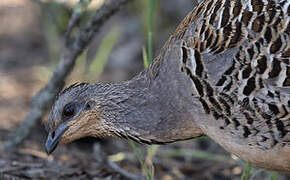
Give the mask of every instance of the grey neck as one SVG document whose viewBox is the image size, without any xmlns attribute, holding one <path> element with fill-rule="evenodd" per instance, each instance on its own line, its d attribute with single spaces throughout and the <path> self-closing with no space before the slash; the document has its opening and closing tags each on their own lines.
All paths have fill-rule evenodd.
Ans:
<svg viewBox="0 0 290 180">
<path fill-rule="evenodd" d="M 105 112 L 105 118 L 110 127 L 114 127 L 113 130 L 116 135 L 125 138 L 129 138 L 139 142 L 150 144 L 155 143 L 164 143 L 187 139 L 203 135 L 202 131 L 197 125 L 195 117 L 201 112 L 200 109 L 201 105 L 195 100 L 196 96 L 193 95 L 192 83 L 184 73 L 180 71 L 180 53 L 179 48 L 173 48 L 171 52 L 162 57 L 167 60 L 159 60 L 158 64 L 154 64 L 148 69 L 129 81 L 116 84 L 109 84 L 105 94 L 102 94 L 103 101 L 101 106 L 103 112 Z"/>
</svg>

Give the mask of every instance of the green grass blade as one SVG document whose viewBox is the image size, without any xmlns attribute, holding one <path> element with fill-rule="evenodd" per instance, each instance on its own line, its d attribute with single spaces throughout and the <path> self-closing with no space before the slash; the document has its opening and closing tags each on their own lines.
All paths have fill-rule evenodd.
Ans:
<svg viewBox="0 0 290 180">
<path fill-rule="evenodd" d="M 143 63 L 145 68 L 146 68 L 150 65 L 150 61 L 147 54 L 146 49 L 144 46 L 142 49 L 143 59 Z"/>
<path fill-rule="evenodd" d="M 135 144 L 132 140 L 128 140 L 128 143 L 135 153 L 138 159 L 139 162 L 143 167 L 144 163 L 144 159 L 141 151 Z"/>
<path fill-rule="evenodd" d="M 138 160 L 141 165 L 143 170 L 144 170 L 146 174 L 147 180 L 151 180 L 152 178 L 152 171 L 150 171 L 146 163 L 145 164 L 145 159 L 140 148 L 137 147 L 135 143 L 131 140 L 128 140 L 128 143 L 131 148 L 132 148 L 136 155 Z"/>
<path fill-rule="evenodd" d="M 241 180 L 248 180 L 249 179 L 252 172 L 251 173 L 252 169 L 252 166 L 247 162 L 244 167 L 243 173 L 241 177 Z"/>
<path fill-rule="evenodd" d="M 149 0 L 149 14 L 148 12 L 149 17 L 148 20 L 149 18 L 148 33 L 148 58 L 150 63 L 152 62 L 153 58 L 153 54 L 152 39 L 152 32 L 153 26 L 154 10 L 154 0 Z"/>
<path fill-rule="evenodd" d="M 96 77 L 101 74 L 112 50 L 120 34 L 120 30 L 119 26 L 115 26 L 111 28 L 111 29 L 103 39 L 96 55 L 93 59 L 88 72 L 87 77 Z"/>
<path fill-rule="evenodd" d="M 269 179 L 272 180 L 277 180 L 277 176 L 280 174 L 277 172 L 271 172 L 270 175 Z"/>
</svg>

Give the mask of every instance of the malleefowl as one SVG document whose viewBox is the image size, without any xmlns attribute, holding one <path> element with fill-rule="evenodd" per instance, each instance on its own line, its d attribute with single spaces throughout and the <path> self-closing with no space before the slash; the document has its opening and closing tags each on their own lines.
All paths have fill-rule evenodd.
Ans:
<svg viewBox="0 0 290 180">
<path fill-rule="evenodd" d="M 46 149 L 49 154 L 57 147 L 58 143 L 67 143 L 83 137 L 91 136 L 96 137 L 116 136 L 147 144 L 162 144 L 207 135 L 228 151 L 248 162 L 262 168 L 290 172 L 290 64 L 290 0 L 205 0 L 190 12 L 164 46 L 161 52 L 149 67 L 131 80 L 118 83 L 102 83 L 92 84 L 84 83 L 72 85 L 59 94 L 52 108 L 47 125 L 49 132 L 46 144 Z"/>
</svg>

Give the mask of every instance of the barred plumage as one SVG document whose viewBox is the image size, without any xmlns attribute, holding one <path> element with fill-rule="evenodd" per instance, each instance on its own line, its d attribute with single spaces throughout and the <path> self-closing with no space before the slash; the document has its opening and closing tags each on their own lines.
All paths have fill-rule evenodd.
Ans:
<svg viewBox="0 0 290 180">
<path fill-rule="evenodd" d="M 129 81 L 113 84 L 87 84 L 83 86 L 73 86 L 61 93 L 53 107 L 50 117 L 50 134 L 55 131 L 61 131 L 62 142 L 66 143 L 85 136 L 116 136 L 149 144 L 156 143 L 160 144 L 187 139 L 203 135 L 208 135 L 226 149 L 242 159 L 261 167 L 277 170 L 290 171 L 290 35 L 290 0 L 205 0 L 190 12 L 167 42 L 159 55 L 147 69 Z M 74 103 L 76 114 L 68 121 L 63 119 L 61 113 L 67 103 Z M 51 140 L 51 134 L 47 142 L 47 147 L 51 150 Z M 88 110 L 84 107 L 89 102 L 94 105 Z"/>
</svg>

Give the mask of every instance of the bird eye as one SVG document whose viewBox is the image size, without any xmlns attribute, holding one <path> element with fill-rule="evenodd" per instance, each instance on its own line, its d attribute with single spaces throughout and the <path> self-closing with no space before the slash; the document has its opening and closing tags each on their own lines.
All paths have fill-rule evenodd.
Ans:
<svg viewBox="0 0 290 180">
<path fill-rule="evenodd" d="M 69 117 L 73 116 L 75 112 L 75 108 L 74 105 L 70 104 L 69 104 L 65 106 L 63 110 L 63 116 L 65 117 Z"/>
<path fill-rule="evenodd" d="M 86 109 L 91 109 L 91 104 L 89 103 L 86 104 Z"/>
</svg>

